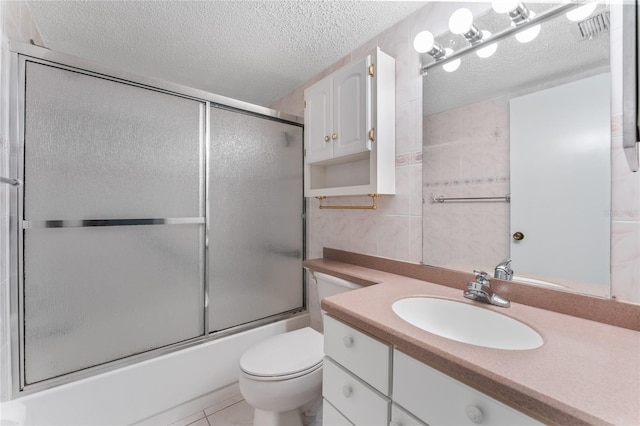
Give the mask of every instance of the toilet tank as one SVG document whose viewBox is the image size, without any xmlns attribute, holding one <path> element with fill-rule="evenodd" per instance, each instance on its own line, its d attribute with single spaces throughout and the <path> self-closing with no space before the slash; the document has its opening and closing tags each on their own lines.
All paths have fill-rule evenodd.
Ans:
<svg viewBox="0 0 640 426">
<path fill-rule="evenodd" d="M 309 300 L 310 326 L 319 332 L 323 332 L 324 311 L 321 310 L 320 303 L 323 298 L 340 293 L 360 288 L 363 286 L 339 278 L 315 271 L 309 271 L 316 286 L 310 287 Z"/>
<path fill-rule="evenodd" d="M 323 298 L 340 293 L 360 288 L 363 286 L 333 276 L 318 272 L 313 272 L 317 284 L 318 298 L 321 302 Z"/>
</svg>

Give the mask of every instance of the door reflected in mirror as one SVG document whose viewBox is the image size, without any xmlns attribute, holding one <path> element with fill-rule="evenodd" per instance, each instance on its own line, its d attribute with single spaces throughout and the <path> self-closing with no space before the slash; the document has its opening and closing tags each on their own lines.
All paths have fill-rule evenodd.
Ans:
<svg viewBox="0 0 640 426">
<path fill-rule="evenodd" d="M 611 138 L 610 18 L 608 6 L 599 3 L 588 15 L 577 21 L 569 19 L 564 12 L 541 23 L 532 39 L 522 43 L 522 32 L 497 41 L 491 55 L 470 52 L 460 57 L 460 64 L 452 73 L 437 65 L 429 67 L 423 80 L 423 264 L 470 272 L 481 268 L 493 275 L 495 266 L 510 258 L 515 281 L 605 297 L 610 296 L 610 160 Z M 512 25 L 508 14 L 496 12 L 489 3 L 470 6 L 474 13 L 473 24 L 480 33 L 498 34 Z M 435 36 L 435 45 L 446 46 L 449 54 L 469 46 L 468 35 L 446 32 Z M 531 3 L 529 16 L 543 16 L 558 4 Z M 435 7 L 443 11 L 466 7 L 461 3 L 438 3 Z M 436 62 L 428 53 L 422 53 L 423 66 Z M 536 25 L 526 30 L 531 35 Z"/>
</svg>

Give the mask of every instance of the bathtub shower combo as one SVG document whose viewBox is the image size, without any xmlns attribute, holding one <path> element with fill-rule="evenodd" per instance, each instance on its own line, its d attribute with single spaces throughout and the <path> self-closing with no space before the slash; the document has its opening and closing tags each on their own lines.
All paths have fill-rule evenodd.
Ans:
<svg viewBox="0 0 640 426">
<path fill-rule="evenodd" d="M 304 277 L 301 263 L 304 251 L 304 220 L 301 119 L 201 91 L 123 73 L 33 46 L 12 45 L 11 136 L 10 174 L 24 183 L 11 192 L 10 215 L 12 354 L 13 396 L 20 396 L 170 353 L 292 316 L 305 310 Z"/>
</svg>

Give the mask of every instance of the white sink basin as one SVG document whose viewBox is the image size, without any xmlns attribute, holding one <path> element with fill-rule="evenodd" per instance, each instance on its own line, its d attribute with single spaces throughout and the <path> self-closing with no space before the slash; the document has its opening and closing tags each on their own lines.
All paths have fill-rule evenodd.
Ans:
<svg viewBox="0 0 640 426">
<path fill-rule="evenodd" d="M 428 297 L 412 297 L 396 301 L 392 306 L 393 311 L 405 321 L 428 332 L 453 340 L 474 345 L 497 349 L 514 350 L 525 350 L 539 348 L 543 343 L 543 339 L 534 329 L 519 321 L 481 306 L 444 299 Z"/>
</svg>

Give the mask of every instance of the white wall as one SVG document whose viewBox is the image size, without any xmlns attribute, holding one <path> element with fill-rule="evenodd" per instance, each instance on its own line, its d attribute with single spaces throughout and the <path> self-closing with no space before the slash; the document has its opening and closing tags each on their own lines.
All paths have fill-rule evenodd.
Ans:
<svg viewBox="0 0 640 426">
<path fill-rule="evenodd" d="M 622 44 L 621 5 L 612 1 L 611 10 L 612 27 L 611 32 L 611 43 L 612 105 L 612 204 L 609 213 L 612 221 L 611 226 L 611 271 L 612 293 L 617 299 L 634 303 L 640 304 L 640 172 L 631 173 L 622 146 L 622 85 L 621 76 L 623 72 L 622 65 Z"/>
<path fill-rule="evenodd" d="M 496 99 L 463 106 L 444 112 L 427 116 L 423 120 L 424 147 L 423 172 L 423 186 L 427 199 L 423 207 L 423 215 L 429 219 L 424 221 L 423 235 L 430 235 L 423 242 L 423 261 L 428 264 L 470 271 L 474 269 L 490 270 L 509 253 L 509 202 L 484 202 L 471 205 L 466 203 L 433 203 L 428 199 L 432 196 L 463 197 L 486 196 L 504 197 L 510 190 L 509 163 L 509 109 L 508 100 Z"/>
<path fill-rule="evenodd" d="M 360 58 L 364 53 L 377 45 L 383 50 L 396 58 L 396 187 L 397 195 L 380 199 L 380 208 L 377 212 L 337 211 L 318 210 L 317 199 L 308 199 L 308 258 L 322 257 L 322 246 L 415 262 L 421 261 L 421 238 L 431 238 L 422 232 L 422 190 L 421 186 L 422 152 L 422 78 L 418 73 L 419 57 L 412 47 L 412 39 L 418 32 L 428 28 L 442 28 L 443 19 L 435 3 L 424 7 L 413 15 L 382 33 L 271 105 L 275 109 L 303 116 L 303 92 L 305 88 L 344 65 Z M 612 295 L 621 300 L 640 304 L 640 173 L 630 173 L 622 148 L 621 70 L 621 28 L 615 16 L 620 6 L 612 3 L 612 76 L 613 82 L 612 99 L 612 207 L 609 213 L 612 220 L 611 252 L 612 258 Z M 348 197 L 340 203 L 364 203 L 367 199 L 360 197 Z"/>
<path fill-rule="evenodd" d="M 610 289 L 610 220 L 606 212 L 610 205 L 610 138 L 610 74 L 604 73 L 510 99 L 510 171 L 511 191 L 518 196 L 511 199 L 509 236 L 516 232 L 524 232 L 525 238 L 521 241 L 511 240 L 510 255 L 514 265 L 518 265 L 517 274 L 527 276 L 535 275 L 577 282 L 570 288 L 608 298 Z"/>
<path fill-rule="evenodd" d="M 371 40 L 304 84 L 274 103 L 269 107 L 303 117 L 303 93 L 304 89 L 344 65 L 359 60 L 369 51 L 376 46 L 396 59 L 396 196 L 381 196 L 378 202 L 378 211 L 338 210 L 318 210 L 318 201 L 314 198 L 308 199 L 307 210 L 308 259 L 322 257 L 322 247 L 328 247 L 373 255 L 417 262 L 421 261 L 422 245 L 422 127 L 421 123 L 422 107 L 422 79 L 418 71 L 418 55 L 412 47 L 414 35 L 421 30 L 430 5 Z M 369 197 L 346 197 L 337 204 L 365 205 L 371 202 Z"/>
</svg>

